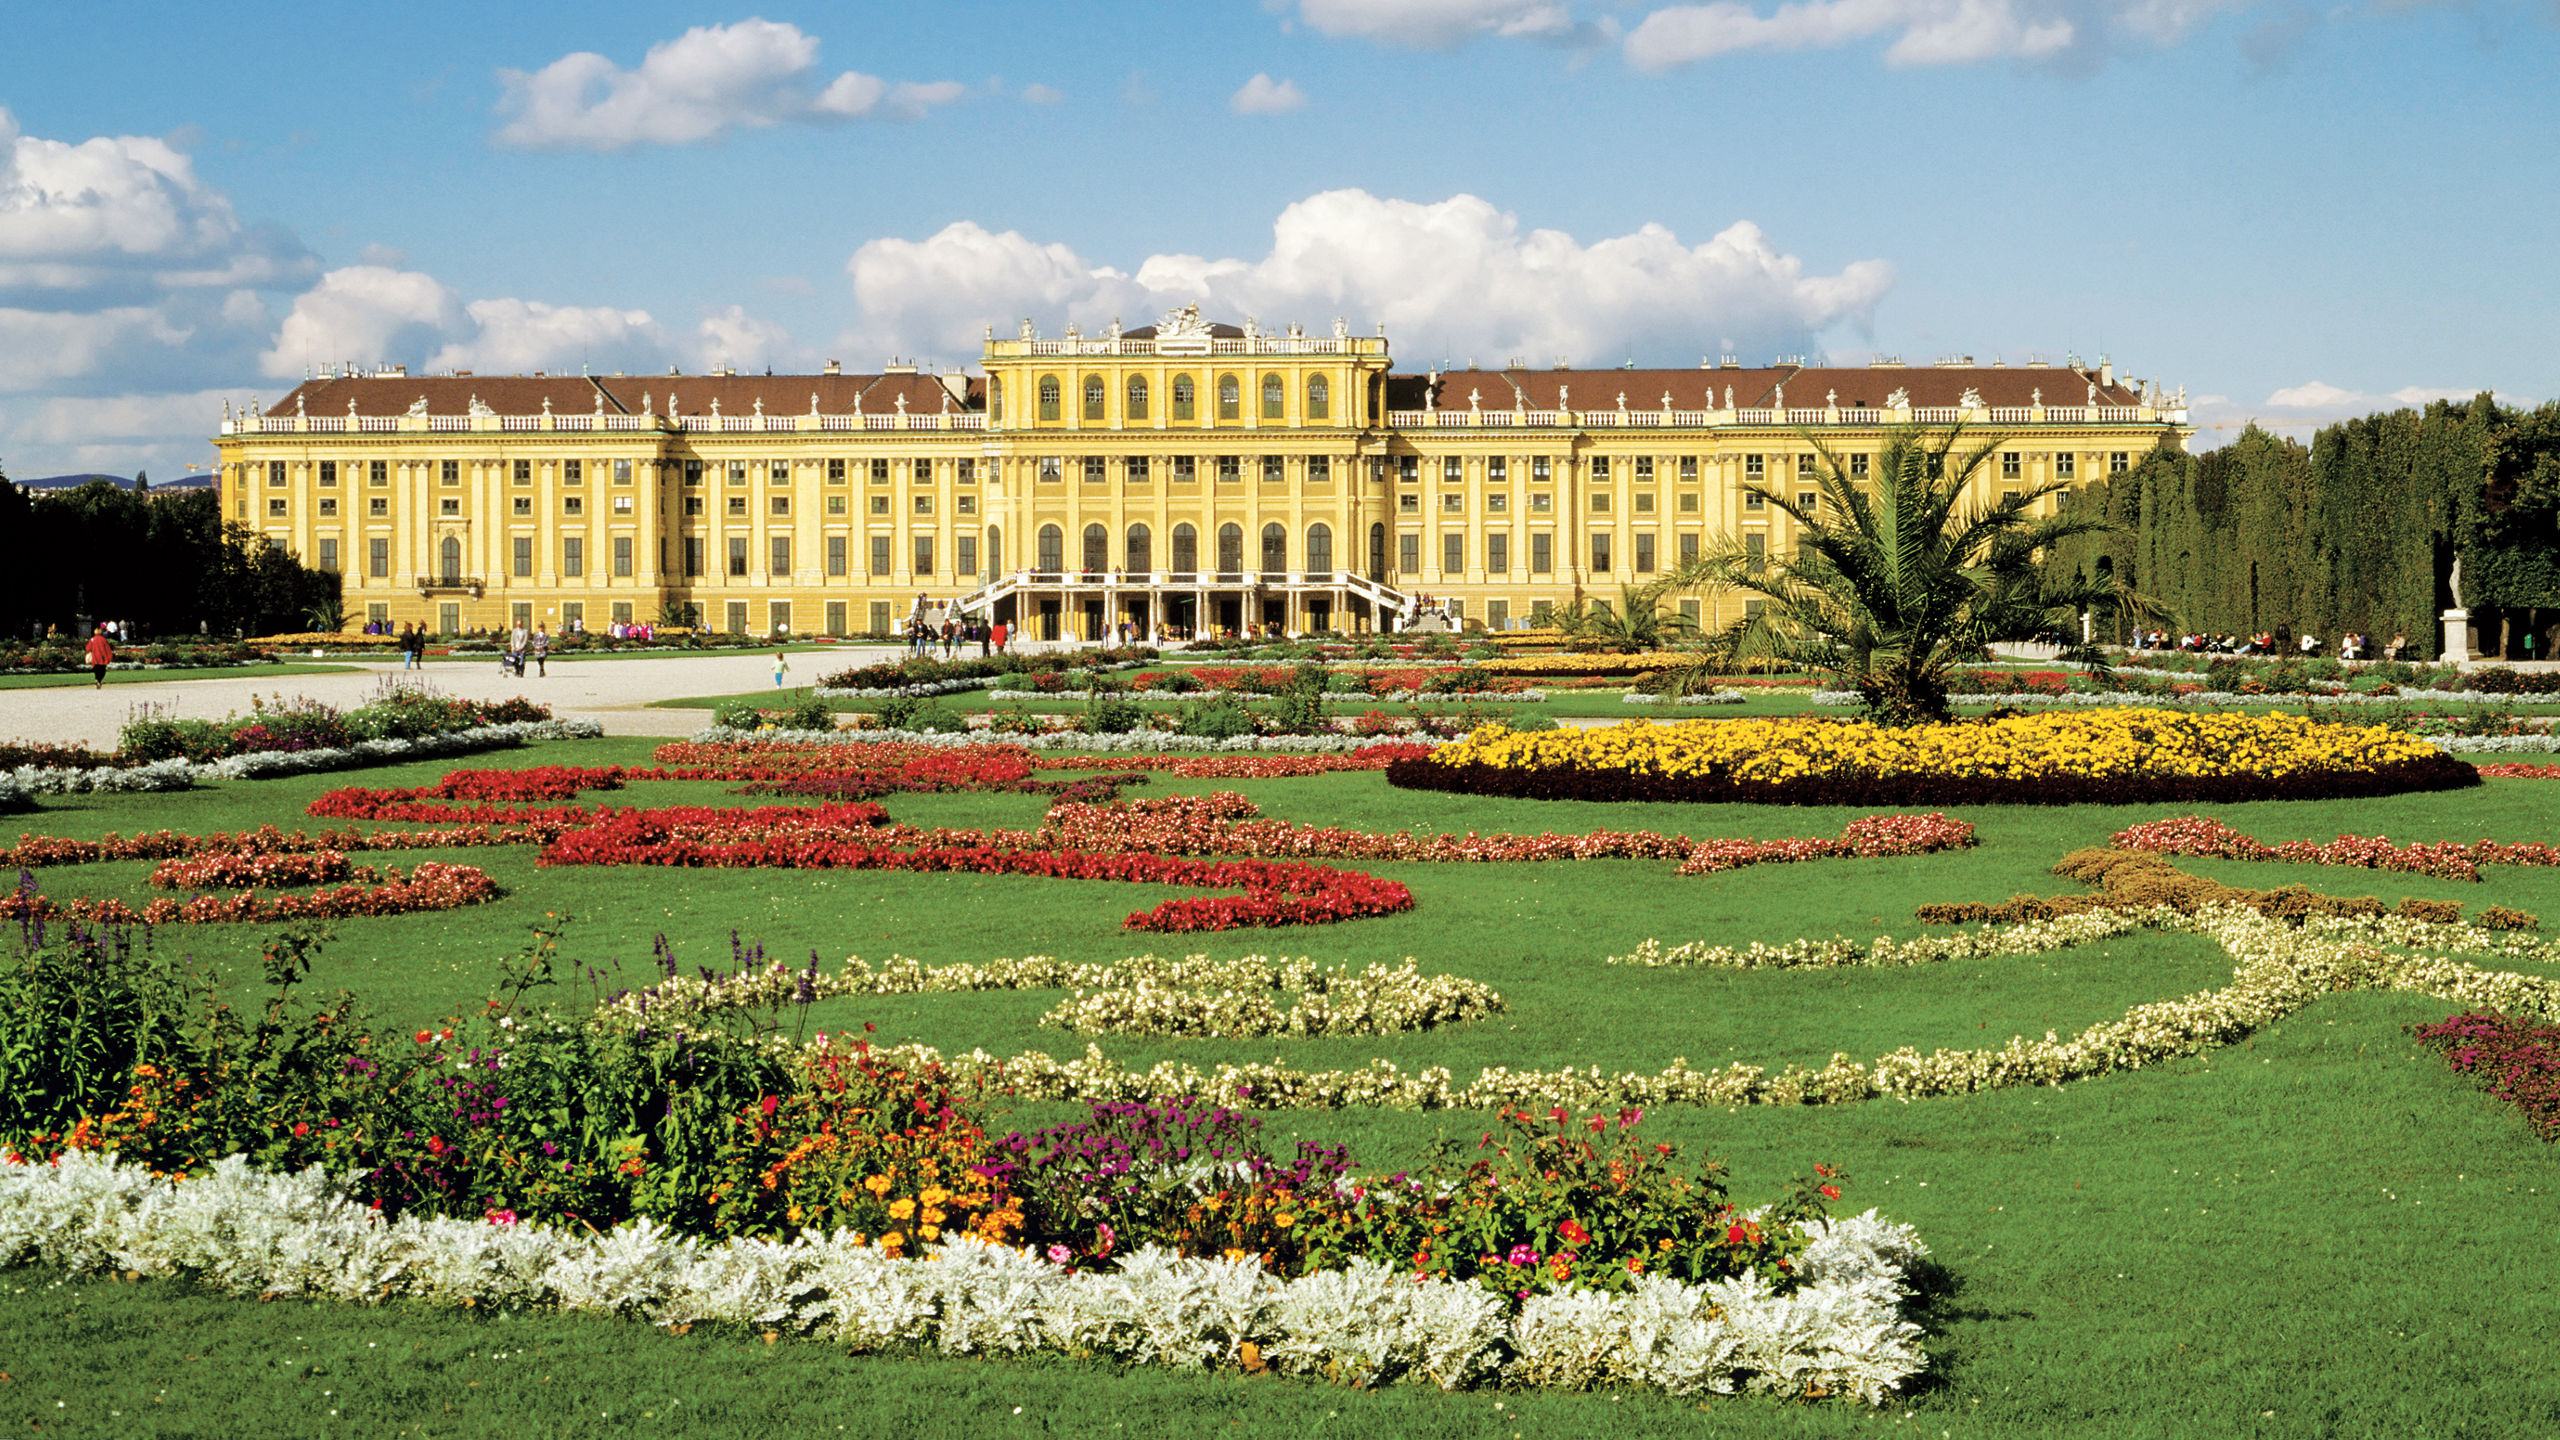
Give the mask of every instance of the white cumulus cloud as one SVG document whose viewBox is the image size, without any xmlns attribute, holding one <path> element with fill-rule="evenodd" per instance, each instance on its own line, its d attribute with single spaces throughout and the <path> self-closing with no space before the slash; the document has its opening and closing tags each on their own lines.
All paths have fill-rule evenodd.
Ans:
<svg viewBox="0 0 2560 1440">
<path fill-rule="evenodd" d="M 894 82 L 849 70 L 817 86 L 819 41 L 792 24 L 757 19 L 695 28 L 651 47 L 638 68 L 626 70 L 594 52 L 574 52 L 537 71 L 502 70 L 500 112 L 510 118 L 494 133 L 497 143 L 518 148 L 611 150 L 646 144 L 681 145 L 717 139 L 734 130 L 873 117 L 912 119 L 960 98 L 964 88 L 956 82 Z"/>
<path fill-rule="evenodd" d="M 1310 27 L 1327 36 L 1363 38 L 1386 43 L 1433 49 L 1449 49 L 1481 37 L 1523 37 L 1563 43 L 1586 43 L 1605 36 L 1604 26 L 1578 20 L 1571 9 L 1559 0 L 1298 0 L 1298 16 Z"/>
<path fill-rule="evenodd" d="M 1275 82 L 1267 73 L 1257 73 L 1229 97 L 1229 107 L 1238 114 L 1257 115 L 1283 114 L 1303 108 L 1307 102 L 1306 97 L 1293 80 L 1285 79 Z"/>
<path fill-rule="evenodd" d="M 1438 356 L 1566 355 L 1602 365 L 1634 354 L 1685 363 L 1710 350 L 1809 349 L 1816 333 L 1838 326 L 1865 327 L 1893 279 L 1883 260 L 1857 260 L 1833 274 L 1812 274 L 1747 221 L 1691 246 L 1658 224 L 1586 243 L 1558 230 L 1524 230 L 1516 217 L 1471 194 L 1422 204 L 1341 189 L 1295 202 L 1276 219 L 1270 251 L 1256 260 L 1159 253 L 1128 271 L 1091 262 L 1067 247 L 960 221 L 923 240 L 885 239 L 863 245 L 847 263 L 862 318 L 851 345 L 951 357 L 974 354 L 986 325 L 1014 320 L 1146 323 L 1161 309 L 1196 301 L 1217 318 L 1325 324 L 1342 315 L 1364 332 L 1381 321 L 1408 364 L 1429 364 Z"/>
<path fill-rule="evenodd" d="M 1623 50 L 1631 67 L 1657 72 L 1737 53 L 1826 49 L 1891 36 L 1884 59 L 1897 66 L 1963 64 L 2004 58 L 2043 61 L 2100 55 L 2134 40 L 2162 46 L 2181 39 L 2219 11 L 2244 9 L 2251 0 L 1793 0 L 1764 12 L 1738 0 L 1657 8 L 1627 34 Z"/>
</svg>

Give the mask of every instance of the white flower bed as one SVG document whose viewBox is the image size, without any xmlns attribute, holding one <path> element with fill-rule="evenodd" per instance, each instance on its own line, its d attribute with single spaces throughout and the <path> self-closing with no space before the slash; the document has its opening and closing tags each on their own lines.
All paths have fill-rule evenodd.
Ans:
<svg viewBox="0 0 2560 1440">
<path fill-rule="evenodd" d="M 1249 1342 L 1278 1370 L 1365 1386 L 1408 1375 L 1454 1390 L 1481 1385 L 1568 1388 L 1623 1382 L 1688 1393 L 1852 1394 L 1875 1405 L 1925 1367 L 1917 1326 L 1903 1318 L 1909 1266 L 1929 1252 L 1911 1227 L 1866 1215 L 1803 1224 L 1802 1285 L 1781 1297 L 1755 1276 L 1697 1285 L 1647 1275 L 1625 1296 L 1584 1290 L 1537 1295 L 1519 1304 L 1474 1281 L 1419 1280 L 1368 1261 L 1283 1282 L 1253 1260 L 1205 1261 L 1140 1247 L 1108 1274 L 1067 1270 L 1026 1251 L 964 1240 L 917 1259 L 897 1259 L 844 1235 L 707 1243 L 637 1220 L 607 1232 L 407 1217 L 392 1222 L 345 1197 L 317 1167 L 297 1175 L 261 1174 L 236 1155 L 185 1182 L 77 1151 L 50 1165 L 0 1164 L 0 1262 L 193 1279 L 222 1292 L 374 1304 L 401 1295 L 443 1304 L 625 1315 L 663 1326 L 718 1321 L 769 1327 L 857 1351 L 920 1343 L 950 1355 L 1064 1352 L 1184 1369 L 1238 1366 Z"/>
<path fill-rule="evenodd" d="M 4 812 L 31 808 L 35 804 L 30 791 L 9 772 L 0 772 L 0 812 Z"/>
<path fill-rule="evenodd" d="M 490 725 L 408 739 L 365 740 L 348 747 L 285 752 L 256 752 L 203 763 L 171 758 L 129 768 L 22 767 L 2 774 L 20 792 L 45 794 L 181 791 L 200 781 L 258 779 L 392 763 L 511 747 L 538 741 L 599 737 L 602 725 L 590 720 L 546 720 Z"/>
<path fill-rule="evenodd" d="M 2539 733 L 2518 735 L 2480 736 L 2441 735 L 2427 737 L 2441 750 L 2453 753 L 2560 753 L 2560 734 Z"/>
<path fill-rule="evenodd" d="M 1150 731 L 1095 735 L 1069 731 L 1020 736 L 984 731 L 952 733 L 899 730 L 814 730 L 764 729 L 746 732 L 714 725 L 693 733 L 692 742 L 705 744 L 752 743 L 799 745 L 902 743 L 954 747 L 981 744 L 1005 744 L 1037 749 L 1140 752 L 1189 751 L 1236 753 L 1349 753 L 1380 745 L 1443 744 L 1450 742 L 1420 735 L 1362 736 L 1331 734 L 1300 736 L 1243 736 L 1222 740 Z"/>
<path fill-rule="evenodd" d="M 1674 702 L 1667 702 L 1663 695 L 1631 691 L 1621 697 L 1624 704 L 1653 705 L 1671 703 L 1684 706 L 1741 704 L 1750 697 L 1744 691 L 1727 689 L 1681 696 Z"/>
<path fill-rule="evenodd" d="M 835 688 L 821 686 L 815 689 L 814 696 L 824 699 L 851 698 L 922 698 L 990 687 L 1001 677 L 985 676 L 960 678 L 892 687 Z"/>
</svg>

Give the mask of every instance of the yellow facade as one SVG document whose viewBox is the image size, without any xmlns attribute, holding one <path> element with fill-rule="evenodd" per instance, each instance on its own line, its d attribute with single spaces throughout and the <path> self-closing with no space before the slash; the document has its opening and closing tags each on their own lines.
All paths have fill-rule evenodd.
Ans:
<svg viewBox="0 0 2560 1440">
<path fill-rule="evenodd" d="M 2096 476 L 2188 435 L 2182 404 L 2098 367 L 1714 365 L 1680 371 L 1495 369 L 1397 375 L 1383 336 L 1270 334 L 1178 313 L 1143 331 L 987 340 L 982 375 L 622 376 L 321 375 L 271 410 L 227 419 L 218 442 L 226 514 L 345 577 L 347 616 L 441 629 L 656 621 L 690 606 L 713 629 L 861 634 L 902 624 L 920 595 L 1009 621 L 1035 637 L 1239 629 L 1354 630 L 1409 624 L 1424 603 L 1462 623 L 1517 627 L 1586 595 L 1609 601 L 1726 534 L 1757 537 L 1773 553 L 1792 543 L 1783 514 L 1745 501 L 1746 481 L 1784 489 L 1813 457 L 1807 434 L 1844 458 L 1874 453 L 1892 424 L 1956 424 L 2009 438 L 1980 481 L 1986 500 L 2002 489 Z M 1689 601 L 1711 623 L 1739 614 L 1744 596 Z"/>
</svg>

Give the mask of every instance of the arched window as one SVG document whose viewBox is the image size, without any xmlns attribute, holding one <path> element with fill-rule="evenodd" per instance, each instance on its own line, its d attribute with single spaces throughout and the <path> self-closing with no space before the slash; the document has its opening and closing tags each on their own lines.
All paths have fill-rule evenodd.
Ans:
<svg viewBox="0 0 2560 1440">
<path fill-rule="evenodd" d="M 1243 568 L 1243 531 L 1239 525 L 1232 523 L 1223 524 L 1218 533 L 1218 570 L 1223 573 L 1240 572 Z"/>
<path fill-rule="evenodd" d="M 1240 386 L 1237 377 L 1231 374 L 1220 377 L 1218 384 L 1218 419 L 1223 421 L 1240 419 Z"/>
<path fill-rule="evenodd" d="M 1129 571 L 1144 572 L 1152 571 L 1152 556 L 1151 533 L 1148 526 L 1142 523 L 1132 525 L 1127 532 L 1124 558 L 1126 567 Z"/>
<path fill-rule="evenodd" d="M 1273 522 L 1264 527 L 1261 538 L 1261 568 L 1269 573 L 1286 570 L 1287 531 L 1281 523 Z"/>
<path fill-rule="evenodd" d="M 1332 533 L 1328 525 L 1320 522 L 1309 526 L 1306 539 L 1305 564 L 1309 572 L 1330 572 L 1333 568 Z"/>
<path fill-rule="evenodd" d="M 1188 375 L 1180 375 L 1174 378 L 1172 389 L 1172 419 L 1181 422 L 1195 421 L 1196 417 L 1196 389 L 1194 379 Z"/>
<path fill-rule="evenodd" d="M 1108 531 L 1101 523 L 1088 524 L 1083 533 L 1083 570 L 1089 573 L 1100 572 L 1108 567 Z"/>
<path fill-rule="evenodd" d="M 1082 418 L 1087 421 L 1102 421 L 1105 417 L 1107 388 L 1102 378 L 1096 374 L 1086 377 L 1083 385 Z"/>
<path fill-rule="evenodd" d="M 1132 375 L 1126 383 L 1126 394 L 1125 417 L 1130 420 L 1143 420 L 1149 418 L 1149 388 L 1145 377 Z"/>
<path fill-rule="evenodd" d="M 1038 411 L 1037 418 L 1041 421 L 1055 421 L 1061 419 L 1061 385 L 1057 375 L 1042 376 L 1038 383 Z"/>
<path fill-rule="evenodd" d="M 1173 533 L 1171 567 L 1175 572 L 1190 573 L 1198 570 L 1198 550 L 1197 531 L 1188 523 L 1177 524 Z"/>
<path fill-rule="evenodd" d="M 461 579 L 462 553 L 462 544 L 458 537 L 449 535 L 442 540 L 440 548 L 440 574 L 443 583 L 450 585 L 459 583 Z"/>
<path fill-rule="evenodd" d="M 1054 573 L 1063 570 L 1063 532 L 1059 526 L 1051 524 L 1042 527 L 1038 533 L 1038 571 Z"/>
<path fill-rule="evenodd" d="M 1386 527 L 1381 523 L 1372 525 L 1369 537 L 1369 552 L 1368 563 L 1369 577 L 1372 581 L 1384 583 L 1386 576 L 1386 556 L 1387 536 Z"/>
<path fill-rule="evenodd" d="M 1311 419 L 1329 419 L 1329 402 L 1330 390 L 1328 381 L 1323 375 L 1311 377 L 1307 385 L 1306 416 Z"/>
<path fill-rule="evenodd" d="M 1261 389 L 1261 419 L 1276 420 L 1284 418 L 1285 406 L 1285 385 L 1278 374 L 1268 374 L 1263 379 Z"/>
<path fill-rule="evenodd" d="M 987 574 L 991 577 L 1001 573 L 1003 569 L 1000 526 L 988 526 L 986 533 L 986 558 Z"/>
</svg>

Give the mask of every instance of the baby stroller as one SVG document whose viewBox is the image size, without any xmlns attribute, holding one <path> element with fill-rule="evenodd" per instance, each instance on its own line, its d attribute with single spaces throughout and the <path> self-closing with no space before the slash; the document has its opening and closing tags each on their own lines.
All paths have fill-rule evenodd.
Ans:
<svg viewBox="0 0 2560 1440">
<path fill-rule="evenodd" d="M 520 650 L 510 650 L 502 653 L 500 664 L 502 675 L 509 675 L 519 679 L 524 678 L 526 658 L 525 652 Z"/>
</svg>

